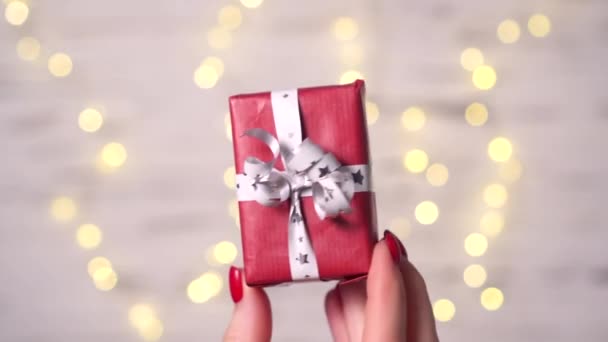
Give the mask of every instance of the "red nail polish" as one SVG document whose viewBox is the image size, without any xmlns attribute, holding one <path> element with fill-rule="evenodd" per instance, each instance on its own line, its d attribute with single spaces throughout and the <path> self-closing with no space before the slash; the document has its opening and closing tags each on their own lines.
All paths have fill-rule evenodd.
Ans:
<svg viewBox="0 0 608 342">
<path fill-rule="evenodd" d="M 384 230 L 384 239 L 388 247 L 392 257 L 393 260 L 397 265 L 400 261 L 402 253 L 399 240 L 397 238 L 393 233 L 388 230 Z"/>
<path fill-rule="evenodd" d="M 243 294 L 242 271 L 238 268 L 231 266 L 229 272 L 229 283 L 231 296 L 234 303 L 238 303 L 242 298 Z"/>
<path fill-rule="evenodd" d="M 397 240 L 399 244 L 402 255 L 403 258 L 407 260 L 408 255 L 406 250 L 402 242 L 397 238 Z"/>
</svg>

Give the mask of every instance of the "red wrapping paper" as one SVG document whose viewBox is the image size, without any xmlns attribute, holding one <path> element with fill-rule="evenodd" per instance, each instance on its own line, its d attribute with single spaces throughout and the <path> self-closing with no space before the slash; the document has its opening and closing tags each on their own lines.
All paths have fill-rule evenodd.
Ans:
<svg viewBox="0 0 608 342">
<path fill-rule="evenodd" d="M 303 139 L 308 137 L 326 151 L 333 153 L 343 165 L 370 164 L 368 138 L 364 102 L 364 82 L 359 80 L 351 84 L 308 88 L 299 88 L 298 93 Z M 353 211 L 331 218 L 320 220 L 316 214 L 311 197 L 301 197 L 304 218 L 317 260 L 321 280 L 346 279 L 367 274 L 371 260 L 373 248 L 377 240 L 375 198 L 371 188 L 369 192 L 356 192 L 350 204 Z M 245 276 L 248 284 L 252 286 L 272 285 L 291 281 L 288 251 L 288 234 L 289 200 L 275 207 L 266 207 L 254 201 L 239 201 L 239 209 Z M 230 96 L 230 108 L 236 173 L 242 174 L 245 159 L 250 155 L 266 161 L 272 159 L 272 154 L 264 144 L 257 140 L 242 136 L 247 129 L 262 128 L 276 136 L 270 92 Z M 279 160 L 274 166 L 280 170 L 285 169 Z"/>
</svg>

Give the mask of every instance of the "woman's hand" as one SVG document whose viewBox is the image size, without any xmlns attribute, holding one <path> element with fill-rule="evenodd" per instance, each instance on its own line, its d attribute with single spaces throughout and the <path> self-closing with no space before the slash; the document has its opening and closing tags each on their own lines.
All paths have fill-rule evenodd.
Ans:
<svg viewBox="0 0 608 342">
<path fill-rule="evenodd" d="M 438 342 L 432 310 L 424 281 L 420 274 L 408 260 L 405 249 L 399 240 L 391 233 L 386 231 L 383 239 L 375 246 L 371 267 L 367 278 L 359 281 L 340 283 L 327 294 L 325 302 L 326 313 L 335 342 Z M 270 342 L 272 326 L 270 303 L 266 294 L 261 288 L 250 288 L 245 284 L 241 270 L 232 267 L 230 271 L 230 287 L 232 297 L 236 304 L 231 323 L 225 334 L 224 341 L 253 342 Z"/>
</svg>

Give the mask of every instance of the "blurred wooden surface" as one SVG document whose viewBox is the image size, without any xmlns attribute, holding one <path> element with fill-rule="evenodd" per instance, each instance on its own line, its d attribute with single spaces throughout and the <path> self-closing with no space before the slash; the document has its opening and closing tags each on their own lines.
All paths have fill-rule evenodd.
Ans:
<svg viewBox="0 0 608 342">
<path fill-rule="evenodd" d="M 608 267 L 605 196 L 607 192 L 608 102 L 605 95 L 608 21 L 608 3 L 600 0 L 454 1 L 266 1 L 259 9 L 243 9 L 244 19 L 229 50 L 217 53 L 207 47 L 205 34 L 215 24 L 217 10 L 231 1 L 29 1 L 33 10 L 23 28 L 0 24 L 0 203 L 0 341 L 139 341 L 127 320 L 127 308 L 140 300 L 155 305 L 165 326 L 164 341 L 219 341 L 233 307 L 225 285 L 220 296 L 198 306 L 188 300 L 185 289 L 189 281 L 211 268 L 224 273 L 228 268 L 208 266 L 204 257 L 207 247 L 221 240 L 239 241 L 239 232 L 228 212 L 228 203 L 235 195 L 222 184 L 223 171 L 232 164 L 231 146 L 223 131 L 227 97 L 233 93 L 335 83 L 346 67 L 339 61 L 339 47 L 329 29 L 337 16 L 350 15 L 359 22 L 361 33 L 356 42 L 364 48 L 364 59 L 358 67 L 366 76 L 369 99 L 378 103 L 381 115 L 370 129 L 381 228 L 400 215 L 413 223 L 405 244 L 413 261 L 426 276 L 432 299 L 449 298 L 457 305 L 453 321 L 437 324 L 443 341 L 607 341 Z M 476 229 L 483 209 L 482 188 L 497 179 L 497 168 L 485 154 L 488 141 L 499 134 L 510 138 L 524 169 L 523 178 L 510 186 L 505 232 L 490 241 L 488 252 L 480 258 L 468 257 L 463 250 L 463 239 Z M 319 283 L 269 289 L 275 312 L 275 341 L 329 341 L 322 306 L 324 292 L 332 285 Z M 24 34 L 39 38 L 43 46 L 43 57 L 54 51 L 67 51 L 74 59 L 74 72 L 66 79 L 54 79 L 47 73 L 45 58 L 32 64 L 18 59 L 14 46 Z M 407 174 L 401 165 L 402 154 L 414 147 L 427 150 L 432 160 L 447 164 L 451 178 L 445 187 L 431 188 L 422 175 Z M 477 91 L 458 62 L 462 49 L 477 45 L 498 72 L 497 86 L 488 92 Z M 488 312 L 479 305 L 479 289 L 469 289 L 462 281 L 462 269 L 475 261 L 487 266 L 488 285 L 501 288 L 506 300 L 500 311 Z M 112 259 L 119 274 L 119 286 L 107 294 L 94 289 L 86 271 L 86 261 L 99 254 Z M 202 58 L 213 53 L 223 57 L 227 71 L 214 89 L 204 91 L 194 86 L 191 75 Z M 99 174 L 93 164 L 99 148 L 112 139 L 124 143 L 130 155 L 124 167 L 112 175 Z M 75 197 L 80 208 L 78 217 L 67 225 L 54 223 L 47 212 L 51 198 L 63 194 Z M 93 252 L 82 252 L 73 241 L 76 225 L 88 221 L 98 224 L 105 234 L 101 248 Z M 85 134 L 77 128 L 77 114 L 89 104 L 103 104 L 106 124 L 97 134 Z M 413 104 L 425 108 L 428 123 L 422 131 L 408 134 L 400 126 L 400 112 Z M 413 207 L 426 198 L 434 200 L 440 207 L 440 219 L 429 228 L 414 224 Z M 471 128 L 463 119 L 464 108 L 474 100 L 487 103 L 491 118 L 483 128 Z M 514 17 L 522 26 L 521 40 L 511 45 L 501 44 L 494 34 L 499 21 Z M 538 11 L 550 16 L 554 28 L 544 39 L 532 38 L 525 28 L 527 18 Z"/>
</svg>

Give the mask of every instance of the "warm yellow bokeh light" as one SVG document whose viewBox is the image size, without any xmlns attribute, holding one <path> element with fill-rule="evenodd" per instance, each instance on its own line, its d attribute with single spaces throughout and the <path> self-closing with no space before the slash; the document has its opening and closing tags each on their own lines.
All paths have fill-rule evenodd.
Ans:
<svg viewBox="0 0 608 342">
<path fill-rule="evenodd" d="M 217 27 L 210 30 L 207 35 L 207 40 L 210 47 L 216 49 L 220 50 L 225 49 L 230 47 L 232 43 L 232 37 L 231 32 L 221 27 Z"/>
<path fill-rule="evenodd" d="M 101 151 L 100 158 L 104 165 L 110 168 L 117 168 L 123 165 L 127 158 L 127 152 L 125 148 L 122 144 L 116 142 L 112 142 L 107 144 L 103 147 Z"/>
<path fill-rule="evenodd" d="M 226 138 L 230 141 L 232 141 L 232 128 L 230 116 L 230 113 L 226 113 L 224 121 Z"/>
<path fill-rule="evenodd" d="M 411 131 L 416 131 L 422 129 L 424 126 L 426 121 L 426 117 L 424 112 L 421 108 L 417 107 L 410 107 L 403 112 L 401 117 L 401 121 L 402 125 L 406 130 Z"/>
<path fill-rule="evenodd" d="M 511 157 L 513 150 L 511 142 L 507 138 L 503 137 L 497 137 L 492 139 L 488 145 L 487 151 L 489 156 L 493 161 L 500 162 L 504 162 L 508 161 Z"/>
<path fill-rule="evenodd" d="M 97 110 L 93 108 L 85 108 L 79 115 L 78 122 L 79 126 L 83 131 L 88 132 L 94 132 L 100 129 L 103 123 L 103 118 L 101 113 Z"/>
<path fill-rule="evenodd" d="M 367 125 L 371 125 L 375 124 L 378 119 L 380 114 L 378 106 L 376 103 L 370 101 L 366 101 L 366 115 Z"/>
<path fill-rule="evenodd" d="M 263 2 L 263 0 L 240 0 L 241 4 L 245 7 L 250 8 L 256 8 L 260 6 Z"/>
<path fill-rule="evenodd" d="M 505 223 L 505 219 L 503 214 L 499 212 L 495 211 L 488 211 L 481 216 L 480 223 L 480 231 L 485 235 L 489 237 L 494 237 L 501 233 L 503 229 Z"/>
<path fill-rule="evenodd" d="M 486 251 L 488 246 L 488 242 L 485 236 L 479 233 L 472 233 L 466 237 L 464 243 L 464 247 L 467 254 L 474 257 L 478 257 L 483 255 Z"/>
<path fill-rule="evenodd" d="M 499 40 L 503 43 L 508 44 L 516 42 L 520 36 L 520 29 L 519 25 L 516 21 L 509 19 L 502 21 L 499 25 L 497 29 L 497 36 Z"/>
<path fill-rule="evenodd" d="M 224 72 L 224 62 L 218 57 L 213 56 L 209 56 L 202 61 L 201 65 L 208 66 L 214 69 L 218 77 L 222 76 Z"/>
<path fill-rule="evenodd" d="M 56 220 L 62 222 L 67 222 L 73 219 L 77 212 L 77 208 L 76 204 L 74 200 L 68 197 L 64 196 L 60 196 L 52 200 L 50 207 L 50 212 L 52 217 Z"/>
<path fill-rule="evenodd" d="M 236 173 L 235 168 L 232 166 L 226 169 L 224 173 L 224 182 L 227 187 L 231 189 L 236 189 Z"/>
<path fill-rule="evenodd" d="M 100 229 L 96 225 L 92 224 L 82 224 L 78 229 L 76 233 L 76 240 L 79 246 L 84 249 L 93 249 L 99 246 L 102 240 L 102 233 Z"/>
<path fill-rule="evenodd" d="M 508 198 L 508 194 L 507 190 L 505 186 L 501 184 L 489 184 L 484 190 L 483 198 L 484 196 L 484 201 L 489 207 L 494 208 L 500 208 L 504 206 Z"/>
<path fill-rule="evenodd" d="M 499 309 L 503 305 L 504 301 L 504 295 L 500 289 L 494 287 L 490 287 L 485 289 L 481 294 L 480 298 L 482 306 L 489 311 L 495 311 Z"/>
<path fill-rule="evenodd" d="M 360 79 L 364 79 L 364 76 L 358 71 L 354 70 L 350 70 L 345 72 L 341 75 L 339 82 L 341 84 L 347 84 L 352 83 L 357 80 Z"/>
<path fill-rule="evenodd" d="M 231 264 L 235 260 L 238 253 L 236 246 L 232 242 L 228 241 L 222 241 L 215 245 L 213 253 L 215 258 L 219 263 L 224 264 Z"/>
<path fill-rule="evenodd" d="M 434 223 L 438 218 L 439 214 L 439 210 L 437 206 L 434 202 L 430 201 L 423 201 L 416 206 L 415 210 L 415 214 L 416 220 L 420 223 L 424 225 L 429 225 Z"/>
<path fill-rule="evenodd" d="M 424 171 L 427 167 L 429 162 L 428 155 L 422 150 L 418 149 L 414 149 L 407 152 L 403 159 L 403 164 L 405 168 L 409 171 L 413 173 L 420 173 Z"/>
<path fill-rule="evenodd" d="M 392 219 L 389 224 L 389 228 L 399 239 L 404 240 L 409 236 L 411 228 L 410 221 L 403 217 L 397 217 L 393 219 Z"/>
<path fill-rule="evenodd" d="M 472 76 L 472 81 L 475 87 L 482 90 L 488 90 L 492 88 L 496 84 L 497 76 L 495 70 L 490 66 L 486 65 L 482 65 L 474 69 Z"/>
<path fill-rule="evenodd" d="M 462 66 L 465 70 L 472 71 L 476 68 L 484 63 L 484 58 L 483 54 L 479 49 L 475 48 L 467 48 L 461 53 L 460 62 Z"/>
<path fill-rule="evenodd" d="M 27 19 L 29 15 L 29 7 L 24 2 L 20 1 L 12 1 L 6 5 L 5 12 L 5 18 L 9 24 L 16 26 L 22 25 Z"/>
<path fill-rule="evenodd" d="M 441 322 L 447 322 L 453 319 L 456 309 L 454 304 L 451 300 L 447 299 L 438 299 L 433 305 L 433 312 L 435 319 Z"/>
<path fill-rule="evenodd" d="M 196 85 L 200 88 L 205 89 L 209 89 L 215 86 L 219 78 L 218 71 L 217 73 L 216 69 L 208 65 L 201 65 L 195 70 L 193 79 Z"/>
<path fill-rule="evenodd" d="M 50 56 L 48 62 L 48 69 L 51 74 L 56 77 L 66 77 L 71 73 L 73 66 L 71 58 L 67 54 L 63 53 L 57 53 Z"/>
<path fill-rule="evenodd" d="M 468 123 L 472 126 L 481 126 L 487 121 L 488 115 L 488 111 L 486 106 L 478 102 L 474 102 L 467 107 L 465 111 L 465 118 Z"/>
<path fill-rule="evenodd" d="M 107 258 L 103 257 L 95 257 L 88 262 L 87 267 L 88 274 L 92 277 L 94 276 L 94 275 L 99 269 L 104 268 L 112 268 L 112 264 L 111 263 Z"/>
<path fill-rule="evenodd" d="M 523 169 L 522 165 L 519 161 L 514 159 L 510 159 L 510 160 L 500 165 L 499 175 L 504 181 L 512 183 L 520 179 Z"/>
<path fill-rule="evenodd" d="M 129 311 L 128 315 L 130 323 L 137 329 L 142 329 L 151 324 L 156 318 L 156 313 L 154 309 L 149 305 L 140 303 L 132 306 Z"/>
<path fill-rule="evenodd" d="M 242 21 L 242 16 L 240 8 L 232 5 L 229 5 L 221 8 L 218 14 L 218 22 L 221 27 L 228 30 L 233 30 L 237 28 L 241 25 Z"/>
<path fill-rule="evenodd" d="M 340 48 L 340 60 L 344 65 L 352 67 L 361 64 L 364 56 L 364 51 L 361 45 L 356 43 L 344 43 Z"/>
<path fill-rule="evenodd" d="M 353 40 L 357 36 L 359 31 L 357 22 L 353 18 L 347 17 L 339 17 L 334 21 L 333 28 L 333 32 L 336 39 L 344 41 Z"/>
<path fill-rule="evenodd" d="M 465 269 L 463 273 L 463 278 L 466 285 L 472 288 L 478 288 L 482 286 L 485 282 L 487 278 L 487 273 L 483 266 L 476 264 L 472 264 Z"/>
<path fill-rule="evenodd" d="M 551 29 L 551 23 L 548 17 L 542 14 L 535 14 L 529 18 L 528 23 L 528 30 L 532 36 L 541 38 L 546 36 L 550 33 Z"/>
<path fill-rule="evenodd" d="M 442 164 L 437 163 L 430 165 L 426 172 L 426 178 L 429 183 L 433 186 L 437 187 L 445 185 L 447 183 L 449 176 L 449 172 L 446 166 Z"/>
<path fill-rule="evenodd" d="M 231 199 L 228 206 L 229 215 L 233 218 L 238 216 L 239 214 L 238 201 L 235 199 Z"/>
<path fill-rule="evenodd" d="M 19 40 L 16 47 L 17 53 L 19 57 L 23 60 L 28 61 L 33 61 L 37 59 L 40 55 L 41 45 L 40 47 L 40 42 L 36 39 L 32 37 L 24 37 Z"/>
<path fill-rule="evenodd" d="M 164 331 L 164 327 L 161 321 L 154 317 L 149 323 L 142 327 L 138 328 L 138 332 L 141 338 L 145 341 L 154 342 L 159 340 L 162 336 Z"/>
<path fill-rule="evenodd" d="M 203 303 L 207 301 L 218 294 L 221 290 L 223 284 L 221 276 L 214 272 L 207 272 L 200 277 L 194 280 L 188 285 L 187 290 L 187 294 L 191 301 L 195 303 Z"/>
<path fill-rule="evenodd" d="M 110 267 L 101 267 L 94 271 L 92 278 L 95 286 L 98 290 L 105 291 L 110 291 L 116 286 L 118 279 L 117 275 L 114 270 Z"/>
</svg>

